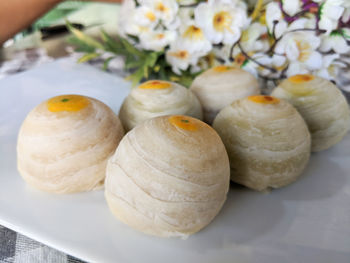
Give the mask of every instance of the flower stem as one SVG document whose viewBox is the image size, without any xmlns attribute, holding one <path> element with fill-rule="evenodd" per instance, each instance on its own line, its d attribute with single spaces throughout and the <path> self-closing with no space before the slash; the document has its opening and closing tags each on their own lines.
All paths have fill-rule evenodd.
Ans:
<svg viewBox="0 0 350 263">
<path fill-rule="evenodd" d="M 269 66 L 267 66 L 257 61 L 248 55 L 243 49 L 240 43 L 238 41 L 238 46 L 240 49 L 243 55 L 248 59 L 252 61 L 261 67 L 262 67 L 269 70 L 273 73 L 275 73 L 278 71 L 274 68 Z"/>
<path fill-rule="evenodd" d="M 252 21 L 253 21 L 257 18 L 260 13 L 263 6 L 263 0 L 258 0 L 256 4 L 253 12 L 251 16 Z"/>
</svg>

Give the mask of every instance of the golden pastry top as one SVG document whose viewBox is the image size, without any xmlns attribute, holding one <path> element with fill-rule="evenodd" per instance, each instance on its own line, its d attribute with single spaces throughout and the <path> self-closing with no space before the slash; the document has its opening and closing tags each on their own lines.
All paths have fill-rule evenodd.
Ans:
<svg viewBox="0 0 350 263">
<path fill-rule="evenodd" d="M 249 100 L 256 103 L 267 104 L 278 104 L 280 101 L 281 100 L 275 97 L 263 95 L 255 95 L 253 96 L 249 96 L 248 99 Z"/>
<path fill-rule="evenodd" d="M 152 80 L 144 83 L 139 86 L 140 89 L 166 89 L 171 87 L 172 85 L 171 83 L 164 81 L 156 80 Z"/>
<path fill-rule="evenodd" d="M 186 116 L 180 115 L 173 115 L 175 116 L 170 116 L 168 119 L 171 124 L 179 128 L 189 131 L 197 131 L 203 124 L 198 120 L 194 118 Z"/>
<path fill-rule="evenodd" d="M 235 67 L 231 66 L 223 65 L 219 65 L 221 66 L 217 66 L 212 69 L 216 72 L 221 72 L 219 73 L 225 72 L 236 69 Z"/>
<path fill-rule="evenodd" d="M 305 74 L 297 74 L 299 75 L 295 75 L 288 78 L 289 81 L 296 84 L 304 83 L 312 80 L 315 78 L 313 75 Z"/>
<path fill-rule="evenodd" d="M 47 101 L 47 107 L 49 111 L 54 112 L 63 112 L 61 111 L 75 112 L 79 111 L 85 108 L 90 104 L 90 100 L 86 97 L 78 95 L 60 95 L 62 96 L 57 96 L 52 98 Z"/>
</svg>

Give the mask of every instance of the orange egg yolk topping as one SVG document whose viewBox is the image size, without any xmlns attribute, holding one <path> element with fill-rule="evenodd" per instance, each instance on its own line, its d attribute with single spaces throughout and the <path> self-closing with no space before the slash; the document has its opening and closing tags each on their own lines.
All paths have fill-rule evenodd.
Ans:
<svg viewBox="0 0 350 263">
<path fill-rule="evenodd" d="M 184 130 L 191 131 L 197 131 L 201 125 L 200 121 L 197 120 L 193 118 L 186 116 L 178 115 L 173 116 L 169 117 L 169 122 L 176 127 L 180 128 Z"/>
<path fill-rule="evenodd" d="M 235 69 L 235 67 L 223 65 L 221 65 L 216 67 L 215 66 L 214 71 L 219 72 L 225 72 Z"/>
<path fill-rule="evenodd" d="M 144 83 L 139 86 L 140 89 L 166 89 L 171 87 L 172 86 L 171 83 L 162 81 L 155 80 L 153 81 L 148 81 Z"/>
<path fill-rule="evenodd" d="M 271 96 L 261 95 L 256 95 L 254 96 L 249 96 L 248 99 L 249 100 L 256 103 L 267 104 L 277 104 L 281 101 L 279 99 Z"/>
<path fill-rule="evenodd" d="M 313 80 L 315 77 L 313 75 L 305 74 L 298 74 L 300 75 L 295 75 L 288 78 L 289 81 L 296 84 L 307 82 Z"/>
<path fill-rule="evenodd" d="M 90 100 L 86 97 L 77 95 L 60 95 L 62 96 L 57 96 L 52 98 L 47 101 L 47 106 L 49 111 L 54 112 L 63 112 L 61 111 L 75 112 L 79 111 L 85 108 L 90 104 Z"/>
</svg>

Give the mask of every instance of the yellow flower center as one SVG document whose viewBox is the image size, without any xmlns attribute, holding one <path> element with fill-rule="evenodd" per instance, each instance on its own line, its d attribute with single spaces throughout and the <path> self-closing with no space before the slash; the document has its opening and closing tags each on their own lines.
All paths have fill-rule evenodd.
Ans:
<svg viewBox="0 0 350 263">
<path fill-rule="evenodd" d="M 193 25 L 191 27 L 190 25 L 184 33 L 183 32 L 183 37 L 186 38 L 188 38 L 192 40 L 195 39 L 202 39 L 204 38 L 203 33 L 201 29 Z"/>
<path fill-rule="evenodd" d="M 309 58 L 311 54 L 312 50 L 310 44 L 304 41 L 296 41 L 296 44 L 299 51 L 299 55 L 298 60 L 302 62 L 306 62 Z"/>
<path fill-rule="evenodd" d="M 165 36 L 163 33 L 159 33 L 161 34 L 157 34 L 156 38 L 159 40 L 163 39 Z"/>
<path fill-rule="evenodd" d="M 167 12 L 168 10 L 168 9 L 162 2 L 158 2 L 156 6 L 156 10 L 157 10 L 161 12 Z"/>
<path fill-rule="evenodd" d="M 246 30 L 242 32 L 241 39 L 242 42 L 247 42 L 249 40 L 250 36 L 249 37 L 249 32 L 250 31 Z"/>
<path fill-rule="evenodd" d="M 152 22 L 154 22 L 156 19 L 156 17 L 154 13 L 150 11 L 146 13 L 146 17 Z"/>
<path fill-rule="evenodd" d="M 214 16 L 213 21 L 213 25 L 216 31 L 222 32 L 226 29 L 230 31 L 231 31 L 230 26 L 232 22 L 232 17 L 229 13 L 225 11 L 221 11 Z"/>
<path fill-rule="evenodd" d="M 180 50 L 182 51 L 174 52 L 169 52 L 169 55 L 173 56 L 179 59 L 184 59 L 188 58 L 189 54 L 186 50 Z"/>
<path fill-rule="evenodd" d="M 149 32 L 149 28 L 144 26 L 140 26 L 138 27 L 140 31 L 141 32 L 145 33 Z"/>
<path fill-rule="evenodd" d="M 176 116 L 172 116 L 168 119 L 171 124 L 179 128 L 190 131 L 197 131 L 202 124 L 201 125 L 200 121 L 191 117 L 179 115 L 174 115 Z"/>
<path fill-rule="evenodd" d="M 239 67 L 243 65 L 243 64 L 246 60 L 246 56 L 241 53 L 237 55 L 234 60 L 235 64 L 237 64 Z"/>
<path fill-rule="evenodd" d="M 279 99 L 271 96 L 261 95 L 255 95 L 253 96 L 249 96 L 248 99 L 249 100 L 256 103 L 265 104 L 277 104 L 281 101 Z"/>
<path fill-rule="evenodd" d="M 221 65 L 219 66 L 217 66 L 212 69 L 216 72 L 221 72 L 219 73 L 224 72 L 225 72 L 235 69 L 235 68 L 231 66 Z"/>
<path fill-rule="evenodd" d="M 171 83 L 168 82 L 155 80 L 156 81 L 148 81 L 139 86 L 140 89 L 166 89 L 171 87 L 172 86 Z"/>
<path fill-rule="evenodd" d="M 266 12 L 264 12 L 259 18 L 259 23 L 263 25 L 264 25 L 268 24 L 266 22 Z"/>
<path fill-rule="evenodd" d="M 90 104 L 90 100 L 86 97 L 77 95 L 64 95 L 60 96 L 57 96 L 52 98 L 47 101 L 47 106 L 49 111 L 54 112 L 68 111 L 69 112 L 76 112 L 81 110 L 85 108 Z"/>
<path fill-rule="evenodd" d="M 296 84 L 307 82 L 313 80 L 315 77 L 313 75 L 305 74 L 297 74 L 299 75 L 295 75 L 288 78 L 289 81 Z"/>
</svg>

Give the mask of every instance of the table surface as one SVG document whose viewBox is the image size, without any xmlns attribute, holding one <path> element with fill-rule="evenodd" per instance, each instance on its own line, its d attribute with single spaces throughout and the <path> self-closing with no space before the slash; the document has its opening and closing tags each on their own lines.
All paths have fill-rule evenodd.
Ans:
<svg viewBox="0 0 350 263">
<path fill-rule="evenodd" d="M 83 261 L 40 243 L 7 228 L 0 226 L 0 263 L 22 263 L 26 262 L 31 263 L 83 263 L 85 262 Z"/>
<path fill-rule="evenodd" d="M 15 153 L 16 135 L 21 122 L 28 111 L 43 99 L 58 93 L 82 93 L 100 99 L 109 105 L 117 112 L 122 99 L 129 92 L 124 81 L 118 78 L 104 73 L 84 65 L 78 65 L 65 60 L 60 60 L 31 71 L 0 81 L 0 87 L 6 99 L 0 104 L 0 184 L 2 188 L 0 192 L 0 224 L 20 232 L 60 250 L 91 262 L 203 262 L 270 262 L 287 262 L 349 263 L 350 253 L 350 180 L 349 176 L 350 164 L 350 139 L 349 135 L 340 143 L 329 150 L 313 155 L 302 177 L 294 184 L 267 194 L 258 193 L 239 186 L 233 185 L 228 195 L 228 199 L 219 215 L 208 227 L 186 240 L 174 239 L 163 239 L 147 236 L 133 230 L 116 220 L 110 213 L 104 200 L 102 191 L 63 196 L 51 195 L 36 191 L 26 186 L 17 173 L 15 166 Z"/>
</svg>

